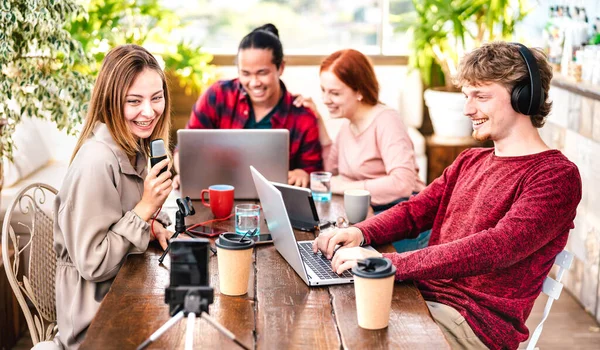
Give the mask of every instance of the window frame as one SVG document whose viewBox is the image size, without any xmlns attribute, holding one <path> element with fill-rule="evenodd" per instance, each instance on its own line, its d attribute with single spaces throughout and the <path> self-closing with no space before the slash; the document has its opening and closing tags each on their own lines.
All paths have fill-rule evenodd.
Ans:
<svg viewBox="0 0 600 350">
<path fill-rule="evenodd" d="M 378 0 L 380 11 L 380 21 L 377 27 L 377 53 L 365 53 L 374 65 L 390 66 L 388 65 L 408 65 L 409 57 L 405 54 L 384 54 L 384 45 L 386 33 L 384 26 L 388 24 L 389 20 L 390 0 Z M 319 53 L 303 53 L 285 54 L 284 58 L 286 65 L 293 66 L 305 66 L 318 65 L 332 52 L 322 52 L 319 50 L 314 50 Z M 214 57 L 211 63 L 220 66 L 236 66 L 235 60 L 237 55 L 237 51 L 206 47 L 203 49 Z M 306 50 L 309 52 L 313 50 Z"/>
</svg>

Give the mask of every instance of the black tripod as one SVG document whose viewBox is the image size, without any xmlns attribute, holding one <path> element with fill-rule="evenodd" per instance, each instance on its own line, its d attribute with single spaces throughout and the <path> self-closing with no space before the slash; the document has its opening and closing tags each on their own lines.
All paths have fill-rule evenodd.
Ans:
<svg viewBox="0 0 600 350">
<path fill-rule="evenodd" d="M 177 238 L 179 234 L 186 232 L 185 217 L 195 214 L 195 210 L 193 207 L 190 197 L 186 196 L 185 199 L 179 198 L 176 201 L 179 209 L 176 213 L 175 228 L 175 232 L 171 238 L 172 239 Z M 159 258 L 159 264 L 162 264 L 163 261 L 170 249 L 170 241 L 169 244 L 163 253 Z"/>
<path fill-rule="evenodd" d="M 193 349 L 193 344 L 194 325 L 197 314 L 243 349 L 248 350 L 246 346 L 237 340 L 235 335 L 209 316 L 209 305 L 213 303 L 214 297 L 214 290 L 209 285 L 209 249 L 210 245 L 208 240 L 198 238 L 186 240 L 176 239 L 177 235 L 186 231 L 185 222 L 185 217 L 196 214 L 189 196 L 184 199 L 180 198 L 176 200 L 179 209 L 176 213 L 175 233 L 163 255 L 158 259 L 161 264 L 169 249 L 171 258 L 170 277 L 170 286 L 165 289 L 165 303 L 169 303 L 169 312 L 172 317 L 139 346 L 138 350 L 143 349 L 152 343 L 171 327 L 184 317 L 188 319 L 186 331 L 185 349 Z"/>
<path fill-rule="evenodd" d="M 250 350 L 236 338 L 235 335 L 220 324 L 208 315 L 208 307 L 213 301 L 214 293 L 212 287 L 168 287 L 165 294 L 166 301 L 172 306 L 172 303 L 183 299 L 183 304 L 178 304 L 175 309 L 176 314 L 164 324 L 139 346 L 136 350 L 140 350 L 145 348 L 156 340 L 165 332 L 184 317 L 187 316 L 186 338 L 185 343 L 185 349 L 189 350 L 193 349 L 193 345 L 194 325 L 197 314 L 243 349 Z"/>
</svg>

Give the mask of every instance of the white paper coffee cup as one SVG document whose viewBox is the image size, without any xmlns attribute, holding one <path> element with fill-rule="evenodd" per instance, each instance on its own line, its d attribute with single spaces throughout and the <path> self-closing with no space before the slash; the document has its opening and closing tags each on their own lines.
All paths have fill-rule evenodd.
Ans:
<svg viewBox="0 0 600 350">
<path fill-rule="evenodd" d="M 236 296 L 246 294 L 248 290 L 248 283 L 252 261 L 252 254 L 255 243 L 251 238 L 245 238 L 240 241 L 242 236 L 229 232 L 221 234 L 216 241 L 219 275 L 219 285 L 221 293 L 230 296 Z"/>
<path fill-rule="evenodd" d="M 369 258 L 361 261 L 351 269 L 354 276 L 354 282 L 358 325 L 362 328 L 372 330 L 382 329 L 388 326 L 394 283 L 394 278 L 396 269 L 388 258 Z"/>
</svg>

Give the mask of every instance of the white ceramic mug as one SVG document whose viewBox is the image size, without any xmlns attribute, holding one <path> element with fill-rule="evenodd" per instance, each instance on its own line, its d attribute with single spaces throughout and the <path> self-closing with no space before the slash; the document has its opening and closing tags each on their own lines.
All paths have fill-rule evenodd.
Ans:
<svg viewBox="0 0 600 350">
<path fill-rule="evenodd" d="M 362 221 L 366 219 L 368 212 L 370 204 L 371 197 L 369 191 L 365 190 L 346 190 L 344 193 L 344 206 L 347 218 L 350 223 L 354 224 Z"/>
</svg>

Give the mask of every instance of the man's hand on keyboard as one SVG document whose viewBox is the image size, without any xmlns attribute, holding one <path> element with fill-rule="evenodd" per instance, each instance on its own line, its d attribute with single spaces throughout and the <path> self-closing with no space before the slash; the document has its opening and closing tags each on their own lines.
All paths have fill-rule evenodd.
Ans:
<svg viewBox="0 0 600 350">
<path fill-rule="evenodd" d="M 326 232 L 321 233 L 313 242 L 312 249 L 315 254 L 320 250 L 330 261 L 334 255 L 334 250 L 338 244 L 345 248 L 354 247 L 358 247 L 363 241 L 363 234 L 358 228 L 354 227 L 349 227 L 351 228 L 336 229 Z"/>
<path fill-rule="evenodd" d="M 353 266 L 357 264 L 357 260 L 365 259 L 371 257 L 382 257 L 382 254 L 376 251 L 362 248 L 360 247 L 355 247 L 347 248 L 344 246 L 336 251 L 331 262 L 333 271 L 335 271 L 337 274 L 341 274 L 345 271 L 352 268 Z"/>
</svg>

